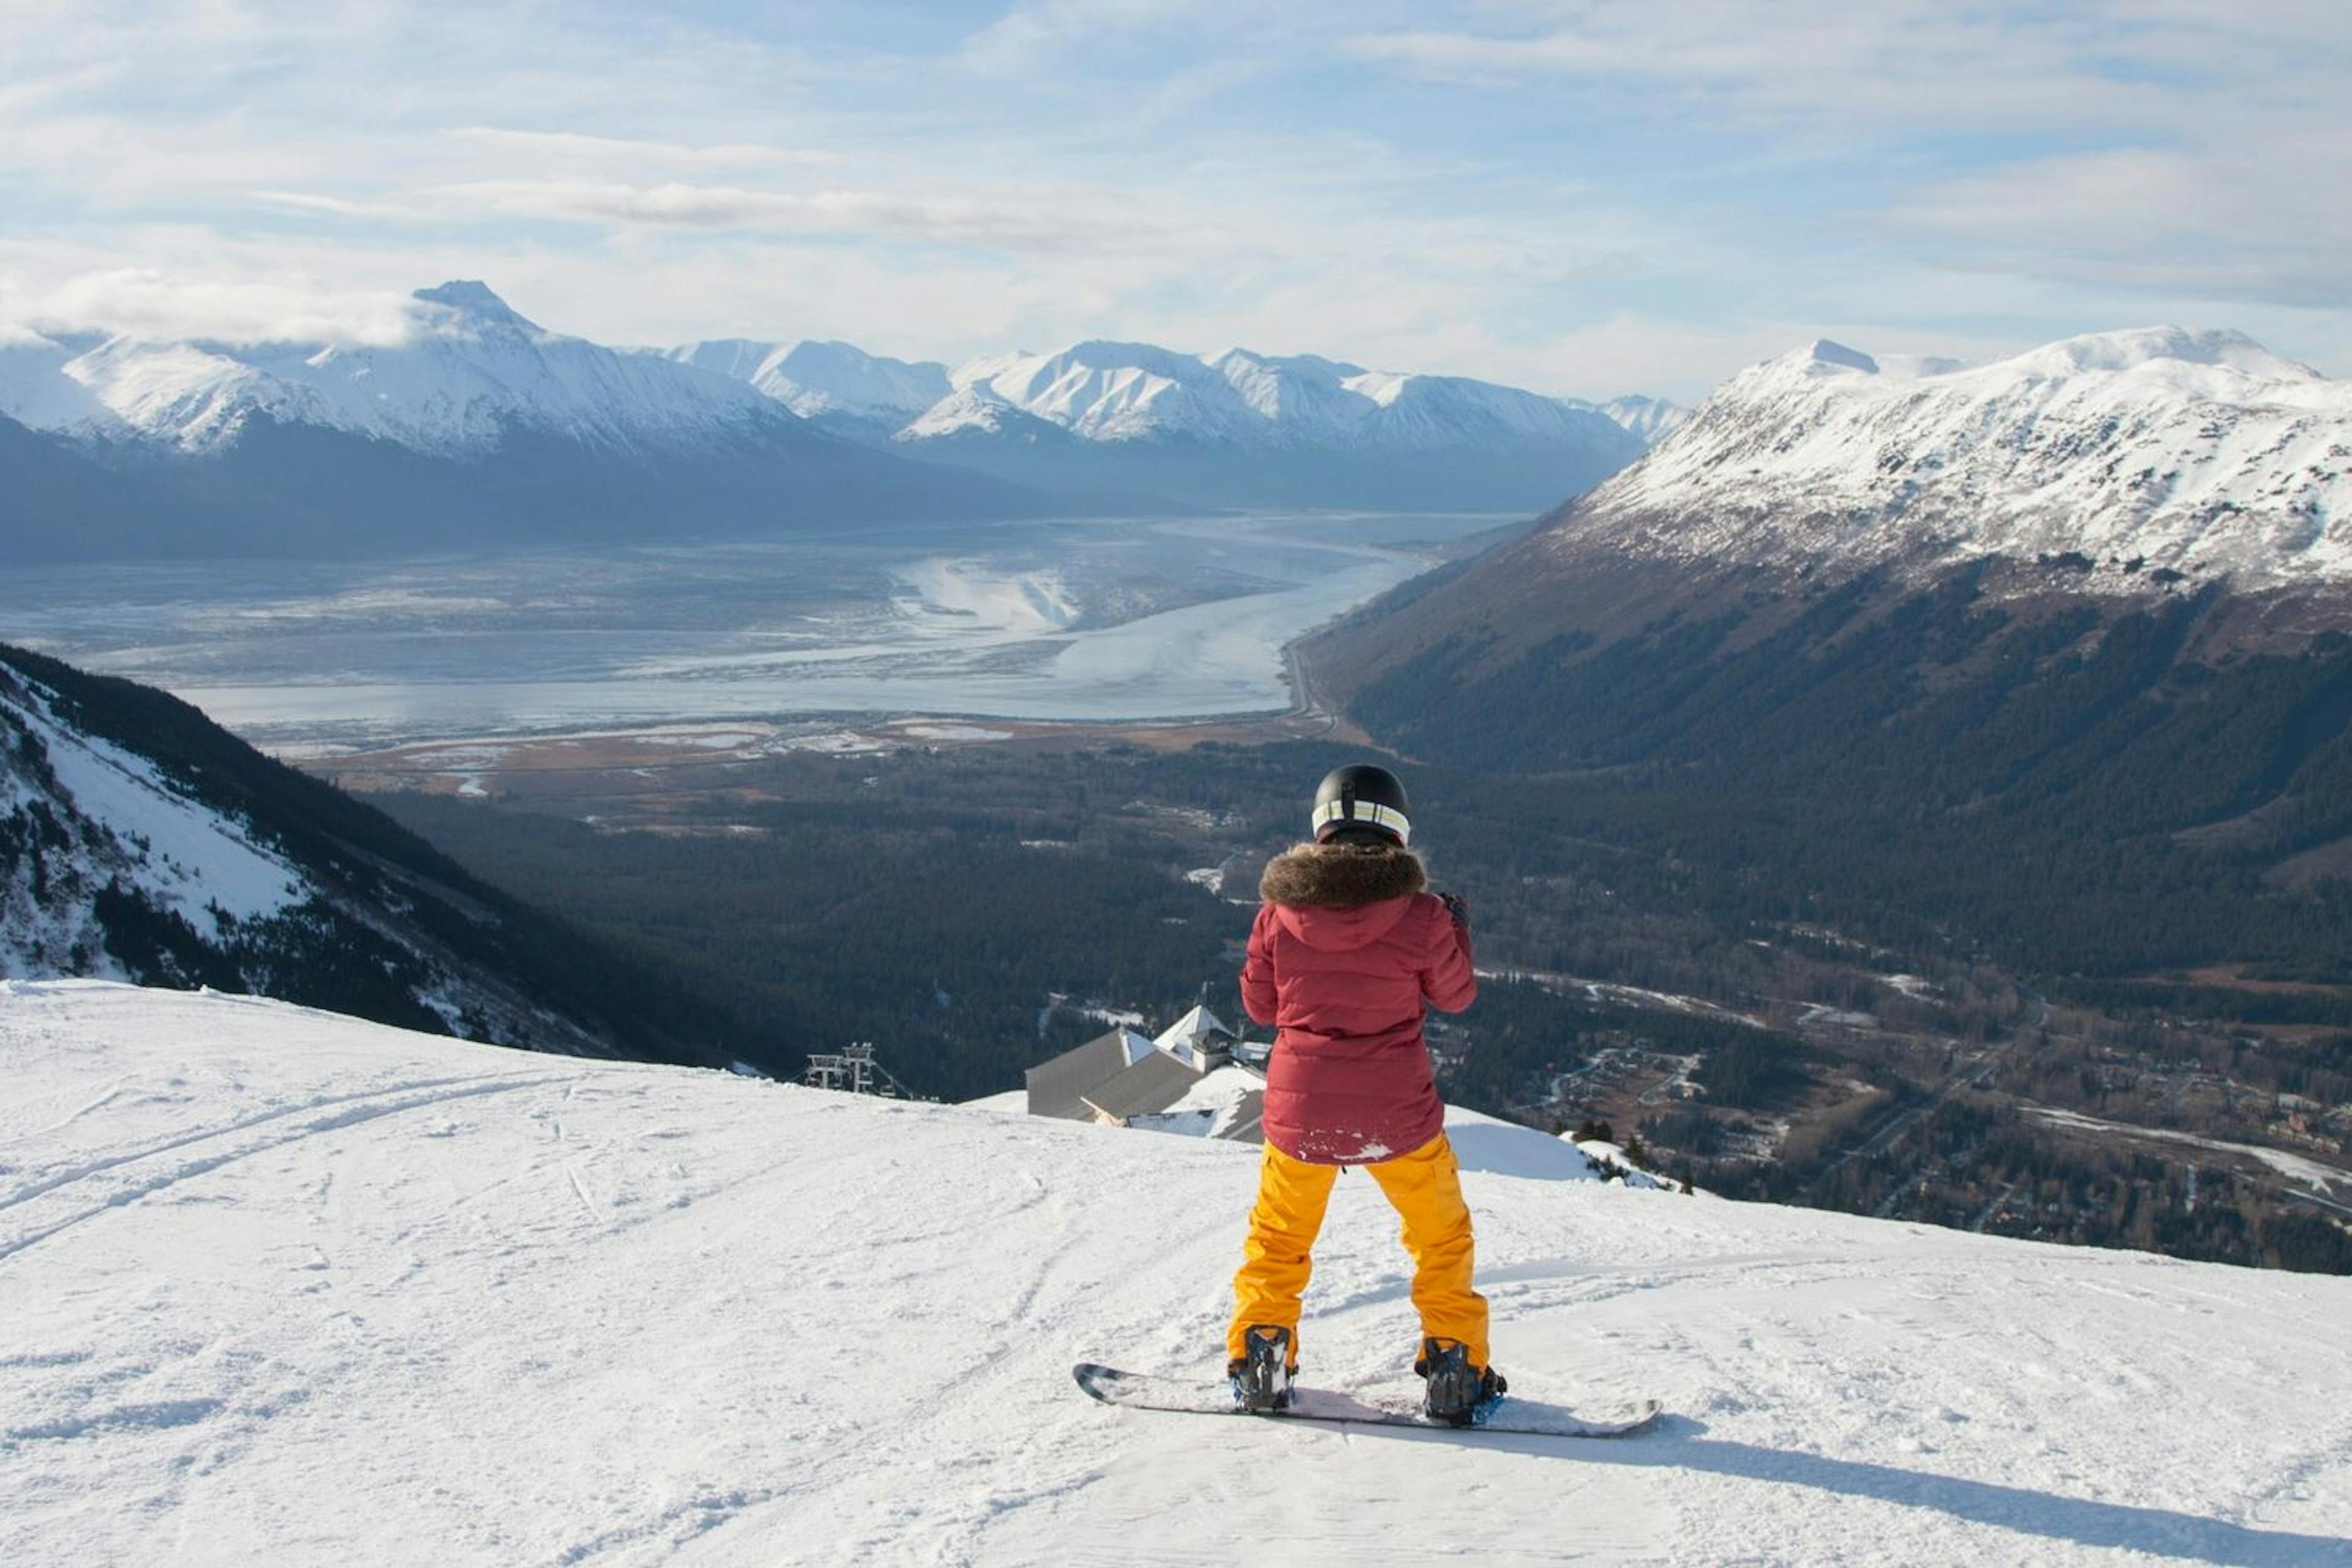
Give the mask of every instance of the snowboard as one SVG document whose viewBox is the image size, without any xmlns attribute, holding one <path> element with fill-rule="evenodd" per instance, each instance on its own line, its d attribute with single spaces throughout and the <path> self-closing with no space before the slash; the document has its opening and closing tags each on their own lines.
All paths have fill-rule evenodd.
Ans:
<svg viewBox="0 0 2352 1568">
<path fill-rule="evenodd" d="M 1076 1382 L 1090 1396 L 1105 1404 L 1124 1408 L 1223 1415 L 1255 1415 L 1266 1419 L 1415 1427 L 1441 1432 L 1464 1431 L 1591 1438 L 1633 1436 L 1658 1420 L 1663 1408 L 1656 1399 L 1640 1399 L 1600 1417 L 1582 1415 L 1565 1407 L 1505 1395 L 1476 1423 L 1465 1428 L 1430 1418 L 1413 1403 L 1366 1399 L 1329 1390 L 1294 1387 L 1291 1405 L 1276 1412 L 1252 1412 L 1237 1408 L 1228 1385 L 1135 1373 L 1087 1362 L 1073 1368 Z"/>
</svg>

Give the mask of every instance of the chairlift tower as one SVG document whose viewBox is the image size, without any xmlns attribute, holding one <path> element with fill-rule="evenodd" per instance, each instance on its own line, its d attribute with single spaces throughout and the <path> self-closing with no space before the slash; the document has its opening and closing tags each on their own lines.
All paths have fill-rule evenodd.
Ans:
<svg viewBox="0 0 2352 1568">
<path fill-rule="evenodd" d="M 874 1046 L 869 1042 L 856 1042 L 839 1054 L 812 1054 L 803 1083 L 807 1087 L 871 1096 L 905 1099 L 909 1097 L 902 1085 L 874 1060 Z"/>
</svg>

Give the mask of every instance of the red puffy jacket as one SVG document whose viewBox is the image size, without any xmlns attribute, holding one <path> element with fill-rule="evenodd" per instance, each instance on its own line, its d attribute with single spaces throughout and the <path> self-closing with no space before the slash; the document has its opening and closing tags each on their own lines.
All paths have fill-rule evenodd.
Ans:
<svg viewBox="0 0 2352 1568">
<path fill-rule="evenodd" d="M 1299 846 L 1269 863 L 1241 978 L 1243 1004 L 1253 1020 L 1278 1026 L 1264 1097 L 1265 1140 L 1294 1158 L 1320 1164 L 1368 1163 L 1403 1155 L 1441 1132 L 1444 1114 L 1423 1036 L 1424 1004 L 1455 1013 L 1473 1003 L 1476 985 L 1467 930 L 1429 892 L 1419 860 L 1402 849 L 1352 845 Z"/>
</svg>

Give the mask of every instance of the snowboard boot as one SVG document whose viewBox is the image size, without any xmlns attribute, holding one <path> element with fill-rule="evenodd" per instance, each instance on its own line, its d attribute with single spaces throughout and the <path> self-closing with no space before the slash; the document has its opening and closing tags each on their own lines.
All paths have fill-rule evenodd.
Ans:
<svg viewBox="0 0 2352 1568">
<path fill-rule="evenodd" d="M 1414 1363 L 1414 1372 L 1425 1379 L 1423 1412 L 1430 1418 L 1454 1426 L 1467 1426 L 1482 1419 L 1507 1391 L 1507 1381 L 1491 1367 L 1475 1368 L 1469 1362 L 1466 1347 L 1457 1341 L 1431 1337 L 1423 1340 L 1420 1357 Z"/>
<path fill-rule="evenodd" d="M 1290 1404 L 1297 1368 L 1291 1358 L 1291 1330 L 1277 1325 L 1253 1325 L 1245 1331 L 1246 1354 L 1228 1362 L 1228 1371 L 1237 1408 L 1252 1412 L 1272 1412 L 1286 1408 Z"/>
</svg>

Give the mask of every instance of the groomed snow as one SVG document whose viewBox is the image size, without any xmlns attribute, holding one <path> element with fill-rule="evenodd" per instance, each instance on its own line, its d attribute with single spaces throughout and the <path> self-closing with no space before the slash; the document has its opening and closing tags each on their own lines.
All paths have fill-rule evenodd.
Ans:
<svg viewBox="0 0 2352 1568">
<path fill-rule="evenodd" d="M 252 1000 L 66 983 L 0 985 L 0 1562 L 14 1563 L 1336 1563 L 1641 1562 L 1684 1563 L 2344 1563 L 2352 1552 L 2352 1281 L 2243 1271 L 1580 1183 L 1468 1173 L 1500 1363 L 1526 1396 L 1588 1405 L 1654 1394 L 1672 1413 L 1651 1435 L 1613 1443 L 1283 1425 L 1114 1412 L 1084 1400 L 1066 1369 L 1090 1356 L 1148 1373 L 1211 1375 L 1255 1169 L 1253 1149 L 943 1107 L 874 1101 L 704 1072 L 532 1056 L 419 1037 Z M 1312 1381 L 1348 1391 L 1402 1391 L 1412 1331 L 1391 1216 L 1367 1180 L 1347 1177 L 1335 1195 L 1301 1344 Z"/>
</svg>

